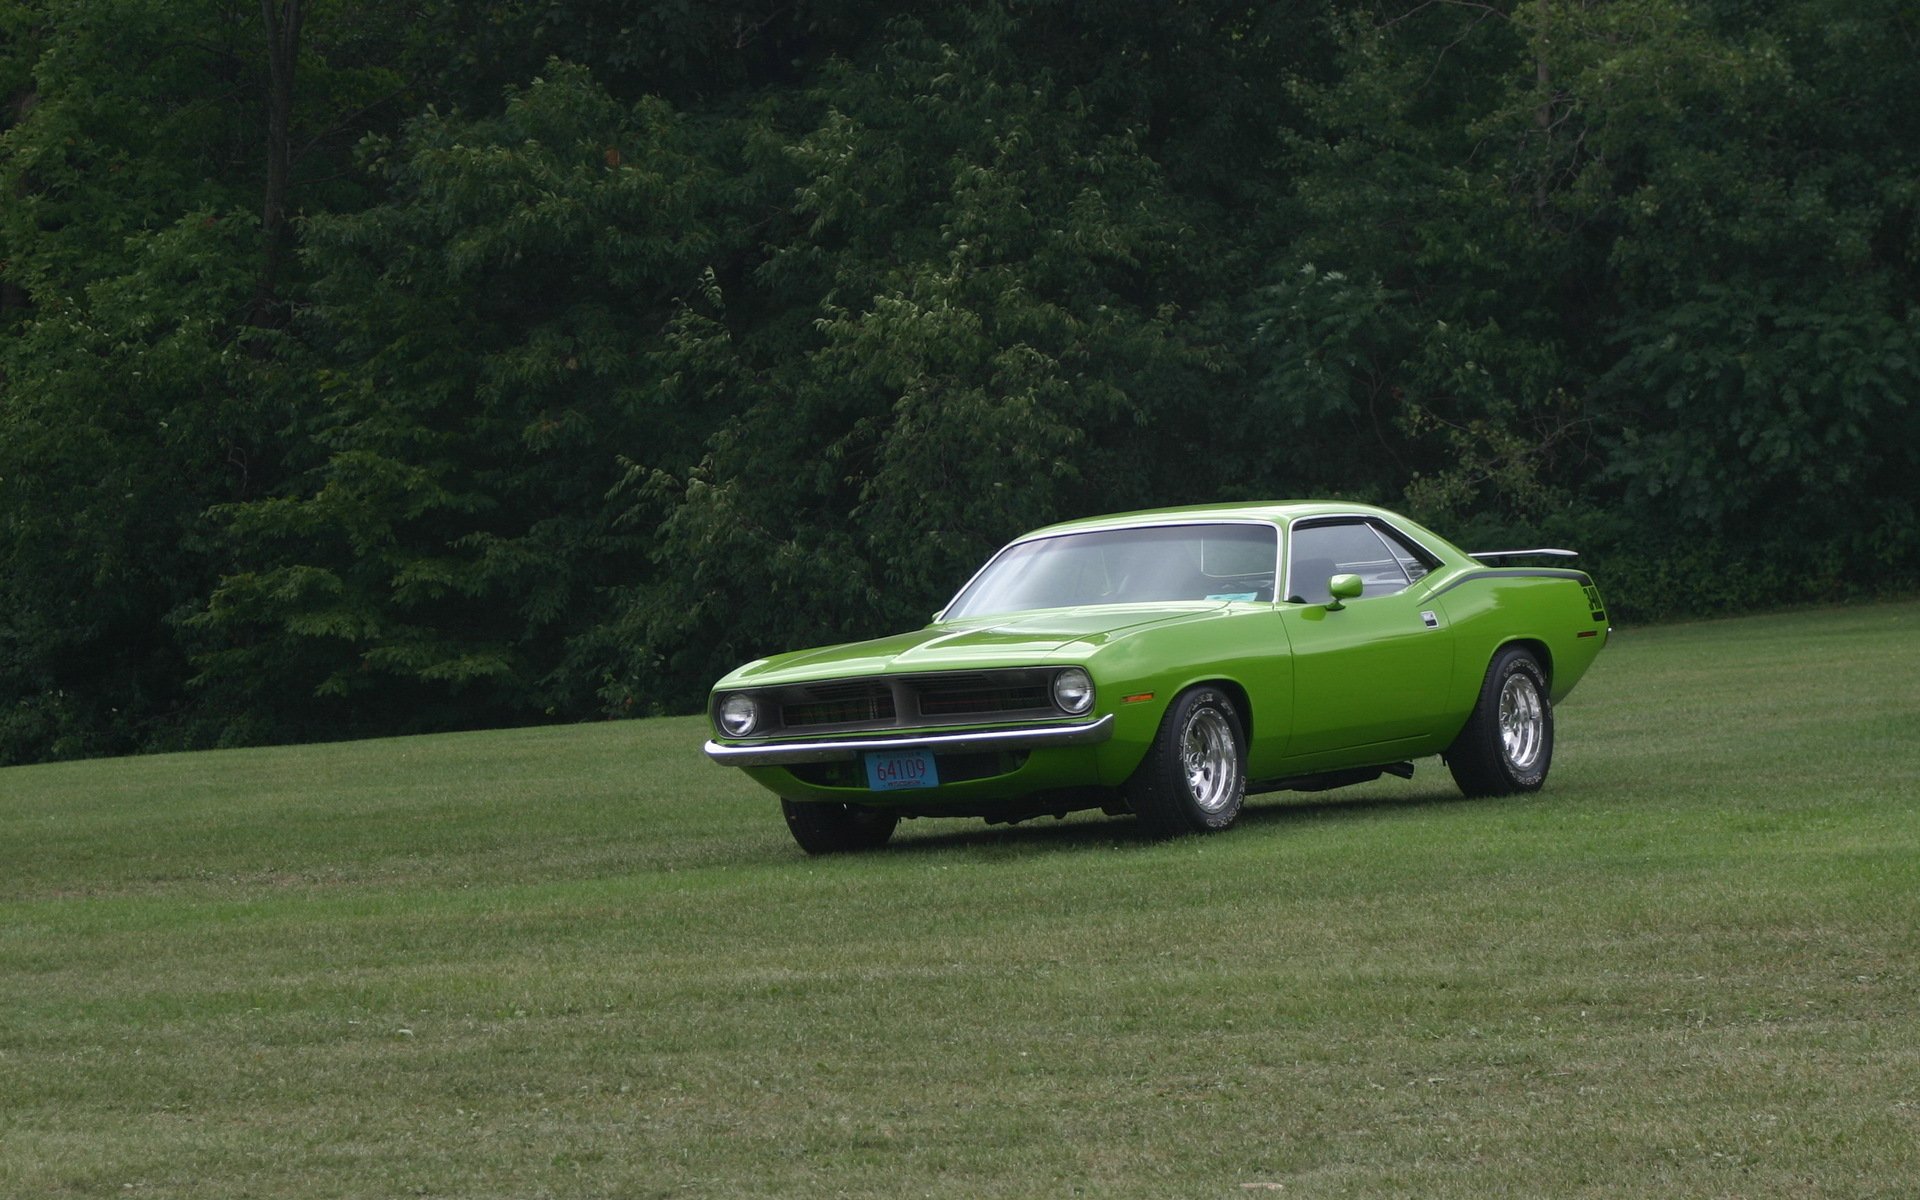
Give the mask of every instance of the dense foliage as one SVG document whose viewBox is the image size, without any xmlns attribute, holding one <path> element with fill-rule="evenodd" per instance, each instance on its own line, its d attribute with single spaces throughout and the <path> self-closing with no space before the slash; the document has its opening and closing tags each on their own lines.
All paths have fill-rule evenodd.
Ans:
<svg viewBox="0 0 1920 1200">
<path fill-rule="evenodd" d="M 739 658 L 923 620 L 1004 537 L 1049 519 L 1151 504 L 1330 494 L 1398 505 L 1466 540 L 1541 538 L 1577 543 L 1626 615 L 1705 611 L 1913 586 L 1920 563 L 1920 18 L 1908 0 L 1326 0 L 1317 4 L 1056 0 L 895 8 L 857 0 L 595 3 L 428 0 L 0 0 L 0 762 L 166 747 L 555 720 L 686 707 Z"/>
</svg>

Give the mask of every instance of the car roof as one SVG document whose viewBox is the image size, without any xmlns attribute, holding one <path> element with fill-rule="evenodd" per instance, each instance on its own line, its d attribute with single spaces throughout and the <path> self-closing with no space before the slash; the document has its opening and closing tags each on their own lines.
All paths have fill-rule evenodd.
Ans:
<svg viewBox="0 0 1920 1200">
<path fill-rule="evenodd" d="M 1354 502 L 1318 500 L 1289 500 L 1258 502 L 1222 503 L 1150 509 L 1088 517 L 1054 524 L 1026 533 L 1020 540 L 1069 532 L 1169 523 L 1185 523 L 1199 521 L 1248 521 L 1281 525 L 1301 518 L 1331 515 L 1374 515 L 1396 521 L 1405 520 L 1387 510 Z"/>
</svg>

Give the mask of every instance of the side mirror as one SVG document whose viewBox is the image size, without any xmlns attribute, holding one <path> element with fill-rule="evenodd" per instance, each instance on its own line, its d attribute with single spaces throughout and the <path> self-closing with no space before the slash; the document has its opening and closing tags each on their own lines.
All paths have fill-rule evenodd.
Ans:
<svg viewBox="0 0 1920 1200">
<path fill-rule="evenodd" d="M 1364 582 L 1358 574 L 1345 573 L 1332 576 L 1328 586 L 1332 598 L 1326 607 L 1330 611 L 1338 611 L 1344 608 L 1343 601 L 1360 598 L 1364 591 Z"/>
</svg>

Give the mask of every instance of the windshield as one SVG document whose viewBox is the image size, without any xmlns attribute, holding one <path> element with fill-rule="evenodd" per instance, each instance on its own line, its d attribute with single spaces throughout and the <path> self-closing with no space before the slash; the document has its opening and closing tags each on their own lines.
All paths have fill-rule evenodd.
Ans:
<svg viewBox="0 0 1920 1200">
<path fill-rule="evenodd" d="M 948 619 L 1084 605 L 1174 601 L 1272 600 L 1278 552 L 1277 531 L 1273 526 L 1225 523 L 1159 526 L 1070 533 L 1018 543 L 1004 551 L 967 586 L 944 615 Z"/>
</svg>

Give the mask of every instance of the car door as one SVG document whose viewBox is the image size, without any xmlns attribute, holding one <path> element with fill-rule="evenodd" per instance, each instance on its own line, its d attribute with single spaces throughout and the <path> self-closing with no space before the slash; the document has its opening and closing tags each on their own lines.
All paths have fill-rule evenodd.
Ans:
<svg viewBox="0 0 1920 1200">
<path fill-rule="evenodd" d="M 1454 639 L 1443 610 L 1430 601 L 1423 604 L 1417 580 L 1438 561 L 1377 518 L 1358 516 L 1302 520 L 1291 527 L 1286 558 L 1286 602 L 1280 606 L 1292 647 L 1294 674 L 1294 721 L 1286 756 L 1304 769 L 1380 760 L 1435 735 L 1442 720 L 1454 667 Z M 1337 574 L 1358 574 L 1364 584 L 1361 597 L 1335 603 L 1328 582 Z"/>
</svg>

